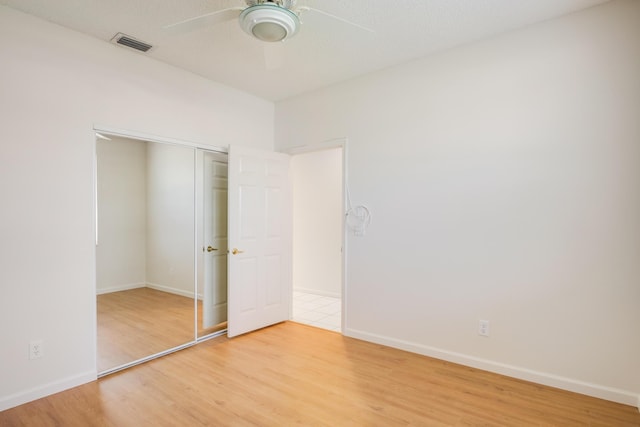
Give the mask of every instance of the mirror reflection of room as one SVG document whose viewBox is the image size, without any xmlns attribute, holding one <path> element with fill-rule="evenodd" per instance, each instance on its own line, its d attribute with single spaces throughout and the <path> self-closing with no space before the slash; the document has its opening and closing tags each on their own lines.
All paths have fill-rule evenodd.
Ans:
<svg viewBox="0 0 640 427">
<path fill-rule="evenodd" d="M 195 261 L 194 220 L 195 148 L 107 136 L 97 140 L 97 243 L 96 250 L 98 371 L 102 372 L 195 340 Z"/>
<path fill-rule="evenodd" d="M 201 239 L 198 246 L 203 248 L 198 259 L 198 338 L 227 328 L 227 267 L 228 237 L 227 209 L 228 193 L 228 155 L 223 153 L 204 151 L 197 151 L 198 162 L 202 165 L 202 178 L 202 191 L 197 193 L 197 198 L 201 198 L 201 203 L 197 203 L 201 223 L 198 228 L 202 230 Z"/>
</svg>

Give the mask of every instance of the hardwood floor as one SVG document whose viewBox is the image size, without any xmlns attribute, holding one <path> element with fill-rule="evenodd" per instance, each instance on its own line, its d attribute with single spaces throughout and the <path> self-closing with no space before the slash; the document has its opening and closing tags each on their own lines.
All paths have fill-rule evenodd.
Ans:
<svg viewBox="0 0 640 427">
<path fill-rule="evenodd" d="M 0 413 L 0 426 L 292 426 L 564 426 L 640 426 L 640 412 L 635 408 L 529 383 L 341 336 L 337 333 L 291 322 L 287 322 L 233 339 L 220 337 L 91 383 Z"/>
</svg>

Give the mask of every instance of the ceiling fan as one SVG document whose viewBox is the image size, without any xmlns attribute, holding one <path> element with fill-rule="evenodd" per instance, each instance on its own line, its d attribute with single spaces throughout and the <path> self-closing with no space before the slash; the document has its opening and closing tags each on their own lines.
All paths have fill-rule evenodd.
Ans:
<svg viewBox="0 0 640 427">
<path fill-rule="evenodd" d="M 307 7 L 296 7 L 297 0 L 245 0 L 246 7 L 238 7 L 223 9 L 168 25 L 163 29 L 176 32 L 186 32 L 228 21 L 237 18 L 243 31 L 261 41 L 268 42 L 283 42 L 298 33 L 301 23 L 300 17 L 303 12 L 311 12 L 318 13 L 369 32 L 373 32 L 373 30 L 318 9 Z"/>
</svg>

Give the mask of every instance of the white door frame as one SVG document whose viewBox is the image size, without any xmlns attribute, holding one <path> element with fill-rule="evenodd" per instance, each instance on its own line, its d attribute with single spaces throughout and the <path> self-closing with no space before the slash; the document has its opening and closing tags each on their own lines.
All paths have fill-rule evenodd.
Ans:
<svg viewBox="0 0 640 427">
<path fill-rule="evenodd" d="M 284 153 L 294 156 L 298 154 L 303 154 L 337 148 L 342 148 L 342 234 L 341 269 L 341 331 L 344 335 L 347 316 L 348 316 L 348 301 L 346 289 L 347 285 L 347 233 L 346 223 L 347 201 L 348 193 L 347 188 L 348 182 L 347 169 L 348 151 L 347 153 L 348 138 L 337 138 L 322 142 L 288 148 L 281 150 Z"/>
</svg>

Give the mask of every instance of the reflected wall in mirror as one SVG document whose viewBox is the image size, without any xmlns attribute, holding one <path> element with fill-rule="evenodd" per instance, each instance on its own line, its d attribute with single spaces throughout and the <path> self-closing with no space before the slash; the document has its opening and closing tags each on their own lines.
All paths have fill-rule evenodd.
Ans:
<svg viewBox="0 0 640 427">
<path fill-rule="evenodd" d="M 195 148 L 109 136 L 109 140 L 99 138 L 96 143 L 97 165 L 97 233 L 96 259 L 98 372 L 103 372 L 193 341 L 195 337 L 195 199 Z"/>
</svg>

